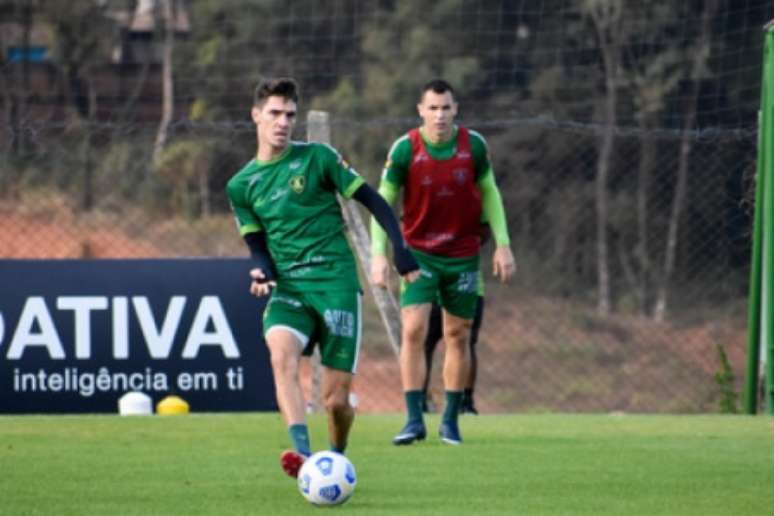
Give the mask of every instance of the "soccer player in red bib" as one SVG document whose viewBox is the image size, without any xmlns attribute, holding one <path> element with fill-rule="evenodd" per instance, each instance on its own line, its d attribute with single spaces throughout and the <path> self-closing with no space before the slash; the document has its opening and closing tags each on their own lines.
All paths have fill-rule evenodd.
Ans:
<svg viewBox="0 0 774 516">
<path fill-rule="evenodd" d="M 412 283 L 401 282 L 401 331 L 400 370 L 407 411 L 407 423 L 392 441 L 397 445 L 405 445 L 426 438 L 426 430 L 422 410 L 425 369 L 424 345 L 432 302 L 438 300 L 443 310 L 443 332 L 446 349 L 443 368 L 445 403 L 439 434 L 444 443 L 456 445 L 463 442 L 457 420 L 469 366 L 468 341 L 478 298 L 480 235 L 479 228 L 482 218 L 489 221 L 495 243 L 492 272 L 503 282 L 508 281 L 515 271 L 502 199 L 496 185 L 485 140 L 480 134 L 454 123 L 458 107 L 451 84 L 438 78 L 424 85 L 417 108 L 423 124 L 396 140 L 389 152 L 378 192 L 392 205 L 403 188 L 403 234 L 410 250 L 420 265 L 420 277 Z M 388 282 L 389 266 L 386 256 L 386 234 L 377 221 L 372 220 L 372 281 L 385 288 Z"/>
</svg>

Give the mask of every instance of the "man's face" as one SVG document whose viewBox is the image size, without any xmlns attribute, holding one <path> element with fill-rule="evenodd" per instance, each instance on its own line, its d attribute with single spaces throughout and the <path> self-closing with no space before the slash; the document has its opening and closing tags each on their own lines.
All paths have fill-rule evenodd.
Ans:
<svg viewBox="0 0 774 516">
<path fill-rule="evenodd" d="M 292 100 L 279 96 L 269 96 L 260 107 L 254 106 L 251 112 L 252 118 L 257 127 L 259 143 L 267 145 L 275 149 L 281 149 L 288 145 L 296 120 L 296 103 Z"/>
<path fill-rule="evenodd" d="M 434 141 L 443 141 L 450 138 L 452 132 L 454 119 L 457 113 L 457 104 L 454 100 L 453 96 L 451 92 L 437 93 L 430 90 L 425 92 L 421 102 L 417 106 L 418 111 L 420 116 L 423 120 L 423 128 L 427 136 Z"/>
</svg>

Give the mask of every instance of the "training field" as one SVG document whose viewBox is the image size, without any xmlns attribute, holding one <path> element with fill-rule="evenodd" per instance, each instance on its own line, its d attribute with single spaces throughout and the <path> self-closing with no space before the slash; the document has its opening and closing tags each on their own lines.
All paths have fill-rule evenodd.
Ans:
<svg viewBox="0 0 774 516">
<path fill-rule="evenodd" d="M 393 433 L 401 426 L 402 416 L 363 415 L 357 419 L 348 455 L 357 468 L 359 482 L 354 497 L 345 505 L 330 510 L 356 515 L 436 514 L 601 515 L 761 515 L 774 513 L 774 419 L 769 417 L 697 416 L 566 415 L 462 416 L 465 443 L 459 447 L 442 446 L 433 433 L 426 442 L 400 449 L 389 444 Z M 296 515 L 325 510 L 308 505 L 279 468 L 277 459 L 287 440 L 279 416 L 273 413 L 135 417 L 101 416 L 0 417 L 0 515 Z M 315 414 L 310 421 L 314 449 L 324 449 L 325 420 Z M 428 419 L 432 431 L 438 424 L 438 415 Z"/>
</svg>

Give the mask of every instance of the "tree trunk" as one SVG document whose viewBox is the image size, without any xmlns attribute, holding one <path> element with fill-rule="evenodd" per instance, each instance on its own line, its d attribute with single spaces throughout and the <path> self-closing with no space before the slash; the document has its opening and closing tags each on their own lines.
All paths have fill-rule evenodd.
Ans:
<svg viewBox="0 0 774 516">
<path fill-rule="evenodd" d="M 643 114 L 641 123 L 642 137 L 640 144 L 641 152 L 638 173 L 638 180 L 636 201 L 637 209 L 637 241 L 635 255 L 637 266 L 636 284 L 634 288 L 638 303 L 638 308 L 641 315 L 646 315 L 648 303 L 651 277 L 650 250 L 648 235 L 648 227 L 649 217 L 648 202 L 650 189 L 651 173 L 655 166 L 657 153 L 657 145 L 655 140 L 647 136 L 654 124 L 654 113 L 648 112 Z"/>
<path fill-rule="evenodd" d="M 689 159 L 692 148 L 692 138 L 691 133 L 695 126 L 699 88 L 700 73 L 710 54 L 712 19 L 718 7 L 719 0 L 706 0 L 702 17 L 702 26 L 695 53 L 690 77 L 691 81 L 690 90 L 685 100 L 685 119 L 681 139 L 679 159 L 675 191 L 671 206 L 662 276 L 658 289 L 653 312 L 653 321 L 662 322 L 666 319 L 669 290 L 676 260 L 680 217 L 684 208 L 688 171 Z"/>
<path fill-rule="evenodd" d="M 204 162 L 197 165 L 198 171 L 198 185 L 200 204 L 200 216 L 207 219 L 211 214 L 211 194 L 209 186 L 209 176 L 208 172 L 209 168 L 209 160 L 201 160 Z"/>
<path fill-rule="evenodd" d="M 162 13 L 164 31 L 164 40 L 162 52 L 162 76 L 163 86 L 162 115 L 155 141 L 153 153 L 153 162 L 157 163 L 163 150 L 168 138 L 168 129 L 173 115 L 174 89 L 172 64 L 174 35 L 174 23 L 172 3 L 173 0 L 161 0 L 163 12 Z"/>
<path fill-rule="evenodd" d="M 617 99 L 617 88 L 619 68 L 619 58 L 618 54 L 621 11 L 621 4 L 615 2 L 608 5 L 592 4 L 590 8 L 590 14 L 597 32 L 603 59 L 606 90 L 604 127 L 598 160 L 595 185 L 598 289 L 597 311 L 600 316 L 609 315 L 611 308 L 611 295 L 609 261 L 609 249 L 607 223 L 608 219 L 608 180 L 614 145 Z"/>
<path fill-rule="evenodd" d="M 15 138 L 13 132 L 15 128 L 14 111 L 15 113 L 15 99 L 13 94 L 11 81 L 9 81 L 10 74 L 0 74 L 0 96 L 5 107 L 2 111 L 4 115 L 4 119 L 2 122 L 5 128 L 6 138 L 2 138 L 3 144 L 2 143 L 3 156 L 9 157 L 13 153 L 13 142 Z M 0 48 L 6 48 L 8 43 L 5 40 L 3 31 L 0 31 Z M 8 64 L 4 57 L 0 55 L 0 67 L 5 70 L 9 70 Z"/>
<path fill-rule="evenodd" d="M 27 110 L 28 98 L 30 90 L 30 65 L 29 60 L 30 42 L 33 18 L 33 12 L 30 2 L 25 2 L 21 8 L 22 40 L 22 48 L 24 53 L 21 63 L 21 80 L 17 82 L 16 97 L 16 101 L 12 106 L 13 127 L 15 135 L 13 142 L 12 149 L 16 155 L 25 155 L 27 151 L 27 138 L 26 134 L 28 129 L 24 125 L 28 123 L 27 116 Z"/>
<path fill-rule="evenodd" d="M 610 283 L 607 222 L 608 218 L 608 195 L 607 186 L 611 159 L 614 142 L 615 105 L 616 95 L 612 91 L 608 91 L 606 105 L 606 119 L 597 166 L 597 171 L 595 188 L 596 208 L 596 216 L 598 295 L 597 311 L 599 315 L 605 316 L 610 313 L 611 302 Z"/>
<path fill-rule="evenodd" d="M 93 176 L 94 164 L 93 151 L 94 131 L 96 126 L 97 116 L 97 94 L 96 89 L 90 73 L 86 80 L 88 100 L 88 106 L 86 126 L 84 141 L 84 155 L 83 159 L 84 173 L 83 180 L 82 207 L 82 211 L 88 211 L 93 208 L 94 200 L 94 184 Z"/>
</svg>

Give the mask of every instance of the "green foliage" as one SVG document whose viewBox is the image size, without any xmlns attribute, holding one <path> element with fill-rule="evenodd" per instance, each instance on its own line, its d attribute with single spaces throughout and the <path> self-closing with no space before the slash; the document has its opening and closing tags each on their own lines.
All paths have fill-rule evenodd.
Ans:
<svg viewBox="0 0 774 516">
<path fill-rule="evenodd" d="M 720 363 L 720 367 L 719 371 L 715 373 L 714 378 L 720 392 L 719 409 L 722 414 L 737 414 L 740 412 L 739 407 L 739 396 L 736 389 L 735 382 L 736 378 L 723 344 L 717 344 L 716 347 Z"/>
<path fill-rule="evenodd" d="M 241 168 L 242 162 L 246 162 L 245 156 L 233 147 L 233 143 L 219 138 L 187 138 L 175 140 L 165 147 L 158 161 L 153 167 L 154 172 L 173 191 L 170 206 L 173 212 L 183 213 L 191 219 L 212 214 L 215 210 L 220 211 L 226 209 L 224 186 L 227 179 Z"/>
<path fill-rule="evenodd" d="M 47 105 L 45 95 L 24 101 L 17 92 L 23 80 L 11 65 L 0 84 L 3 101 L 36 110 L 19 116 L 35 122 L 15 152 L 11 143 L 4 147 L 0 194 L 35 188 L 68 193 L 76 205 L 90 187 L 97 206 L 116 213 L 139 205 L 162 218 L 181 214 L 191 220 L 209 212 L 227 214 L 224 182 L 255 153 L 255 137 L 248 114 L 254 86 L 261 77 L 280 74 L 296 75 L 302 85 L 301 122 L 295 138 L 304 139 L 303 115 L 309 107 L 331 112 L 333 143 L 372 184 L 376 184 L 391 141 L 419 122 L 415 107 L 420 86 L 434 76 L 444 76 L 458 88 L 462 123 L 482 132 L 489 144 L 519 263 L 531 273 L 522 281 L 539 290 L 587 301 L 597 282 L 593 179 L 598 157 L 600 109 L 606 96 L 599 36 L 587 13 L 621 7 L 616 43 L 622 57 L 618 77 L 617 132 L 609 177 L 610 274 L 615 305 L 644 313 L 661 277 L 680 136 L 669 132 L 682 124 L 684 91 L 699 28 L 700 3 L 545 0 L 520 6 L 499 0 L 418 2 L 411 0 L 261 0 L 188 0 L 191 30 L 174 45 L 175 111 L 167 150 L 159 164 L 150 163 L 160 99 L 157 68 L 145 78 L 101 75 L 120 41 L 114 14 L 138 2 L 78 2 L 34 2 L 36 19 L 51 34 L 51 95 L 61 99 L 61 105 Z M 748 98 L 759 82 L 760 32 L 736 28 L 758 26 L 761 10 L 736 8 L 726 1 L 721 19 L 729 22 L 713 34 L 712 54 L 704 70 L 698 125 L 705 128 L 724 123 L 743 128 L 737 136 L 692 141 L 686 207 L 679 226 L 674 277 L 685 284 L 707 284 L 715 277 L 725 278 L 719 287 L 735 296 L 745 295 L 747 220 L 732 210 L 744 193 L 735 191 L 745 168 L 754 160 L 754 143 L 746 132 L 754 125 L 757 108 Z M 646 198 L 645 232 L 639 232 L 638 194 Z M 67 90 L 79 84 L 81 95 Z"/>
<path fill-rule="evenodd" d="M 359 64 L 358 82 L 345 76 L 331 92 L 315 99 L 315 108 L 331 111 L 335 117 L 356 117 L 360 119 L 378 119 L 388 117 L 399 117 L 407 119 L 407 124 L 393 127 L 388 137 L 362 139 L 352 132 L 337 135 L 336 144 L 346 150 L 355 164 L 364 163 L 368 166 L 383 162 L 391 141 L 396 138 L 417 119 L 416 108 L 421 86 L 432 78 L 445 77 L 464 95 L 476 89 L 484 80 L 483 59 L 473 43 L 475 33 L 462 30 L 459 12 L 465 3 L 461 0 L 448 0 L 431 4 L 401 1 L 393 5 L 383 4 L 376 8 L 377 14 L 356 29 L 360 35 L 362 60 Z M 427 19 L 432 23 L 419 23 Z"/>
</svg>

